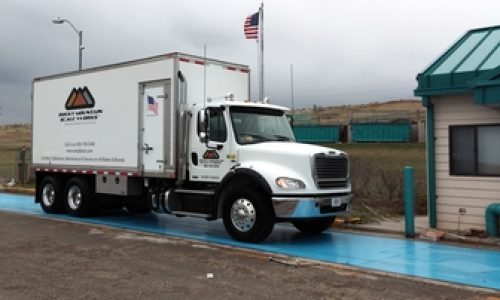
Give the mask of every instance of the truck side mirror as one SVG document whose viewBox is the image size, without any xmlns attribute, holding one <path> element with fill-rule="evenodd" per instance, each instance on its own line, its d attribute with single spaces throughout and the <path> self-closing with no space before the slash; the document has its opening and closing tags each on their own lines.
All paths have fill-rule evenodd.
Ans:
<svg viewBox="0 0 500 300">
<path fill-rule="evenodd" d="M 209 114 L 209 110 L 207 109 L 201 109 L 198 113 L 198 123 L 197 125 L 198 129 L 198 133 L 200 140 L 200 142 L 204 143 L 208 141 L 209 137 L 209 130 L 208 126 Z"/>
</svg>

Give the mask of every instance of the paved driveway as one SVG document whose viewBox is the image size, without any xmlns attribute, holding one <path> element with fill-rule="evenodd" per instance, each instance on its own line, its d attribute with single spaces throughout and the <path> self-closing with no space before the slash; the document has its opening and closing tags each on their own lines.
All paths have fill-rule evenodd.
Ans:
<svg viewBox="0 0 500 300">
<path fill-rule="evenodd" d="M 185 238 L 220 244 L 329 262 L 425 278 L 429 279 L 500 290 L 500 251 L 479 249 L 468 247 L 460 247 L 434 243 L 350 233 L 336 232 L 332 230 L 315 237 L 300 234 L 291 226 L 277 225 L 271 236 L 261 244 L 246 244 L 233 241 L 226 233 L 220 220 L 212 222 L 190 218 L 179 218 L 172 216 L 151 214 L 131 216 L 124 211 L 108 213 L 97 217 L 84 219 L 74 218 L 64 215 L 44 215 L 38 204 L 34 204 L 33 197 L 9 194 L 0 194 L 0 210 L 41 216 L 49 218 L 65 219 L 85 223 L 99 224 L 113 227 L 137 230 L 145 232 Z"/>
</svg>

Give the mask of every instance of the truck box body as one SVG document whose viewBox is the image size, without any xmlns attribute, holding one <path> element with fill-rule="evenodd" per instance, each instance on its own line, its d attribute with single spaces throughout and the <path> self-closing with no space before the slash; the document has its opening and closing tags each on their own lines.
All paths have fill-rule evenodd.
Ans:
<svg viewBox="0 0 500 300">
<path fill-rule="evenodd" d="M 70 172 L 78 170 L 90 172 L 113 171 L 138 174 L 142 172 L 149 172 L 172 177 L 175 176 L 175 167 L 177 112 L 182 92 L 176 76 L 180 70 L 186 82 L 186 104 L 202 101 L 204 94 L 204 72 L 206 71 L 206 96 L 216 98 L 224 97 L 229 91 L 233 93 L 235 100 L 244 100 L 249 98 L 249 74 L 247 66 L 211 60 L 207 60 L 205 70 L 205 61 L 201 58 L 178 53 L 166 55 L 72 73 L 52 76 L 35 79 L 33 85 L 33 165 L 37 168 L 66 169 Z M 156 156 L 149 161 L 142 156 L 141 146 L 145 143 L 154 148 Z M 149 104 L 144 97 L 153 97 Z M 156 161 L 165 161 L 161 165 Z"/>
</svg>

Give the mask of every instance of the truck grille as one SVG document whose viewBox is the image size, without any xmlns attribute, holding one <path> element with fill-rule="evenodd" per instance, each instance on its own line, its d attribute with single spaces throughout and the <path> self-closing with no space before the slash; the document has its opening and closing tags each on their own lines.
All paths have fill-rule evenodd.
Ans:
<svg viewBox="0 0 500 300">
<path fill-rule="evenodd" d="M 340 156 L 329 156 L 325 154 L 316 154 L 314 157 L 314 177 L 318 188 L 343 188 L 347 186 L 348 166 L 348 158 Z"/>
</svg>

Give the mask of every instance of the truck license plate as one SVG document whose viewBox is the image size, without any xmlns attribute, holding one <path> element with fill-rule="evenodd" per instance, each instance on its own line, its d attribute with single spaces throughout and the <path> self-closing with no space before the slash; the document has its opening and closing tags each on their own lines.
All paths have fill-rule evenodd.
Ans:
<svg viewBox="0 0 500 300">
<path fill-rule="evenodd" d="M 337 207 L 341 206 L 341 198 L 340 198 L 335 197 L 331 199 L 331 206 L 333 207 Z"/>
</svg>

